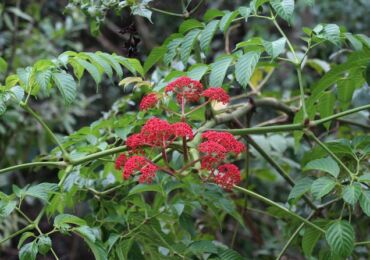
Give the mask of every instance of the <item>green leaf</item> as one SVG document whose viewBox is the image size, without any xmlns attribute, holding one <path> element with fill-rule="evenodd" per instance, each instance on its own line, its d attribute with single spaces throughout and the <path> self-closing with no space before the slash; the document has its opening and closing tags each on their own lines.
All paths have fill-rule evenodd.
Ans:
<svg viewBox="0 0 370 260">
<path fill-rule="evenodd" d="M 246 87 L 255 69 L 257 64 L 260 57 L 260 52 L 253 52 L 253 51 L 245 54 L 240 57 L 235 66 L 235 73 L 236 79 L 240 84 L 241 86 Z"/>
<path fill-rule="evenodd" d="M 211 64 L 210 82 L 210 86 L 215 86 L 215 87 L 223 85 L 222 84 L 224 79 L 228 68 L 233 60 L 233 57 L 229 55 L 225 56 L 223 56 L 217 59 L 216 60 L 213 64 Z"/>
<path fill-rule="evenodd" d="M 294 11 L 294 5 L 295 7 L 294 0 L 271 0 L 270 3 L 273 8 L 279 16 L 290 23 L 292 22 L 293 15 Z"/>
<path fill-rule="evenodd" d="M 177 52 L 177 48 L 181 45 L 184 39 L 185 38 L 175 38 L 169 42 L 167 46 L 167 50 L 166 54 L 165 54 L 163 59 L 166 65 L 168 65 L 172 62 L 175 57 Z"/>
<path fill-rule="evenodd" d="M 90 63 L 80 58 L 75 57 L 74 60 L 85 69 L 87 70 L 94 80 L 98 86 L 102 79 L 102 74 L 98 69 L 97 67 Z"/>
<path fill-rule="evenodd" d="M 145 74 L 149 71 L 151 67 L 157 63 L 164 55 L 166 52 L 167 47 L 156 47 L 154 48 L 153 48 L 146 60 L 143 67 L 144 71 L 144 75 Z"/>
<path fill-rule="evenodd" d="M 188 19 L 181 23 L 181 24 L 179 28 L 179 32 L 183 34 L 184 34 L 189 31 L 196 28 L 203 28 L 204 26 L 201 22 L 195 19 Z"/>
<path fill-rule="evenodd" d="M 0 219 L 8 217 L 13 211 L 15 208 L 17 204 L 16 201 L 10 201 L 0 200 Z"/>
<path fill-rule="evenodd" d="M 362 70 L 358 69 L 356 70 L 350 70 L 348 74 L 345 78 L 339 79 L 337 83 L 337 95 L 342 109 L 346 109 L 350 106 L 354 92 L 357 88 L 362 87 L 364 83 L 362 72 Z"/>
<path fill-rule="evenodd" d="M 319 100 L 319 101 L 317 105 L 319 106 L 317 107 L 321 118 L 324 118 L 332 115 L 334 110 L 335 102 L 335 97 L 331 90 L 330 92 L 325 92 Z M 327 122 L 323 124 L 326 128 L 328 130 L 330 126 L 331 122 Z"/>
<path fill-rule="evenodd" d="M 40 184 L 33 186 L 30 187 L 24 191 L 23 195 L 26 196 L 30 196 L 38 198 L 44 201 L 47 201 L 50 193 L 54 192 L 58 190 L 58 185 L 53 183 L 40 183 Z"/>
<path fill-rule="evenodd" d="M 308 176 L 297 181 L 290 193 L 287 201 L 296 200 L 303 196 L 303 194 L 304 194 L 309 191 L 313 182 L 314 181 L 310 178 Z"/>
<path fill-rule="evenodd" d="M 311 188 L 311 192 L 314 197 L 314 198 L 319 199 L 326 195 L 330 192 L 332 191 L 336 184 L 336 182 L 334 179 L 327 177 L 321 177 L 313 182 Z"/>
<path fill-rule="evenodd" d="M 361 185 L 358 183 L 353 183 L 353 184 L 345 186 L 344 191 L 343 189 L 343 194 L 342 196 L 344 201 L 352 205 L 353 206 L 356 204 L 361 194 Z"/>
<path fill-rule="evenodd" d="M 146 8 L 144 4 L 139 4 L 137 5 L 132 5 L 131 8 L 130 6 L 132 15 L 136 15 L 141 16 L 147 19 L 151 22 L 153 21 L 151 19 L 152 15 L 152 11 Z"/>
<path fill-rule="evenodd" d="M 252 0 L 250 3 L 250 7 L 253 12 L 254 13 L 256 14 L 258 10 L 258 8 L 264 4 L 265 3 L 269 2 L 271 0 Z"/>
<path fill-rule="evenodd" d="M 121 67 L 119 63 L 113 56 L 106 53 L 100 52 L 98 52 L 95 54 L 101 57 L 107 61 L 117 74 L 120 79 L 123 75 L 123 72 Z"/>
<path fill-rule="evenodd" d="M 88 56 L 92 64 L 98 68 L 101 74 L 102 74 L 105 72 L 108 76 L 110 78 L 114 77 L 113 76 L 113 71 L 110 65 L 105 59 L 98 55 L 94 53 L 86 52 L 88 53 L 83 53 Z"/>
<path fill-rule="evenodd" d="M 51 70 L 46 70 L 42 71 L 38 71 L 34 73 L 34 80 L 36 84 L 40 87 L 41 91 L 44 91 L 42 92 L 47 93 L 50 83 L 52 75 L 52 74 Z"/>
<path fill-rule="evenodd" d="M 303 251 L 306 256 L 311 256 L 314 248 L 320 238 L 322 234 L 322 232 L 312 227 L 308 226 L 306 228 L 305 226 L 305 231 L 303 236 L 302 239 L 302 247 Z"/>
<path fill-rule="evenodd" d="M 245 20 L 245 22 L 247 22 L 250 15 L 252 11 L 251 8 L 247 7 L 239 7 L 238 9 L 239 13 Z"/>
<path fill-rule="evenodd" d="M 360 204 L 361 207 L 363 211 L 366 215 L 370 217 L 370 190 L 363 190 L 359 200 Z"/>
<path fill-rule="evenodd" d="M 129 195 L 132 195 L 141 193 L 149 191 L 157 192 L 162 193 L 162 190 L 160 186 L 155 184 L 140 184 L 135 186 L 130 190 Z"/>
<path fill-rule="evenodd" d="M 108 259 L 108 255 L 101 242 L 99 241 L 92 242 L 84 237 L 84 240 L 87 245 L 88 245 L 94 255 L 95 259 L 96 260 L 106 260 Z"/>
<path fill-rule="evenodd" d="M 6 61 L 1 57 L 0 58 L 0 73 L 2 73 L 6 71 L 8 67 L 8 65 Z"/>
<path fill-rule="evenodd" d="M 61 93 L 63 97 L 66 104 L 70 104 L 75 100 L 77 93 L 77 87 L 75 82 L 72 76 L 64 72 L 60 73 L 53 73 L 52 76 L 54 82 Z"/>
<path fill-rule="evenodd" d="M 352 33 L 344 33 L 344 34 L 346 38 L 351 44 L 356 51 L 358 51 L 362 50 L 363 46 L 363 45 L 360 40 L 355 37 Z"/>
<path fill-rule="evenodd" d="M 22 246 L 22 247 L 19 251 L 19 259 L 22 260 L 35 260 L 38 252 L 38 247 L 36 242 L 34 241 L 29 243 L 28 243 Z"/>
<path fill-rule="evenodd" d="M 22 246 L 26 239 L 31 238 L 29 237 L 33 237 L 35 236 L 33 232 L 24 232 L 20 238 L 17 246 L 18 249 Z"/>
<path fill-rule="evenodd" d="M 51 239 L 47 236 L 40 236 L 38 239 L 37 246 L 38 244 L 38 251 L 43 255 L 45 255 L 50 249 L 52 245 L 52 243 Z"/>
<path fill-rule="evenodd" d="M 56 216 L 54 220 L 54 226 L 59 229 L 67 229 L 71 226 L 68 224 L 73 224 L 78 226 L 82 226 L 86 225 L 86 221 L 76 216 L 68 214 L 61 214 L 57 216 Z"/>
<path fill-rule="evenodd" d="M 364 50 L 363 51 L 354 53 L 349 56 L 348 61 L 340 65 L 335 66 L 318 81 L 313 87 L 312 94 L 308 101 L 311 103 L 313 103 L 323 94 L 325 90 L 334 84 L 340 79 L 341 79 L 343 74 L 349 70 L 356 68 L 360 68 L 361 66 L 365 66 L 370 60 L 370 50 Z"/>
<path fill-rule="evenodd" d="M 225 33 L 228 29 L 231 23 L 239 14 L 239 12 L 237 11 L 229 12 L 231 11 L 226 11 L 224 15 L 220 21 L 219 26 L 221 31 L 223 31 Z"/>
<path fill-rule="evenodd" d="M 267 41 L 263 41 L 263 45 L 266 50 L 267 53 L 274 59 L 284 52 L 286 43 L 286 39 L 284 37 L 272 42 Z"/>
<path fill-rule="evenodd" d="M 239 260 L 246 259 L 239 254 L 239 253 L 232 249 L 227 249 L 223 251 L 221 252 L 223 253 L 219 254 L 220 259 L 225 260 Z"/>
<path fill-rule="evenodd" d="M 370 173 L 366 173 L 358 177 L 358 181 L 362 182 L 366 182 L 370 183 Z"/>
<path fill-rule="evenodd" d="M 88 226 L 84 225 L 73 229 L 73 231 L 77 233 L 82 237 L 92 242 L 93 244 L 96 240 L 96 235 L 95 230 L 91 228 Z"/>
<path fill-rule="evenodd" d="M 331 175 L 336 178 L 337 178 L 340 172 L 340 169 L 336 161 L 331 157 L 327 157 L 325 158 L 318 159 L 308 162 L 310 163 L 307 163 L 303 170 L 305 171 L 310 170 L 317 170 L 329 173 Z"/>
<path fill-rule="evenodd" d="M 7 108 L 6 99 L 6 98 L 5 94 L 4 94 L 0 92 L 0 115 L 4 114 Z"/>
<path fill-rule="evenodd" d="M 365 70 L 365 79 L 368 85 L 370 85 L 370 61 L 367 65 L 366 69 Z"/>
<path fill-rule="evenodd" d="M 222 17 L 224 14 L 224 12 L 220 10 L 216 9 L 207 9 L 207 10 L 203 17 L 204 21 L 209 22 L 209 21 L 214 20 L 214 18 L 218 17 Z"/>
<path fill-rule="evenodd" d="M 204 52 L 208 52 L 210 47 L 210 44 L 213 38 L 219 24 L 219 20 L 213 20 L 206 25 L 205 29 L 201 32 L 200 39 L 200 47 Z"/>
<path fill-rule="evenodd" d="M 204 75 L 209 69 L 208 65 L 202 64 L 196 64 L 190 67 L 188 73 L 187 71 L 187 76 L 195 80 L 201 80 Z"/>
<path fill-rule="evenodd" d="M 331 251 L 344 257 L 346 257 L 350 256 L 353 250 L 354 246 L 354 242 L 355 236 L 354 231 L 351 225 L 346 221 L 342 220 L 340 221 L 336 221 L 331 224 L 328 228 L 326 232 L 326 239 L 331 249 Z"/>
<path fill-rule="evenodd" d="M 201 31 L 197 29 L 191 31 L 187 34 L 185 36 L 181 46 L 180 52 L 181 56 L 181 60 L 185 67 L 188 63 L 188 62 L 190 55 L 195 43 L 197 38 Z"/>
<path fill-rule="evenodd" d="M 336 45 L 339 45 L 340 43 L 340 29 L 338 25 L 334 24 L 325 24 L 322 32 L 318 37 L 329 41 L 330 42 Z"/>
<path fill-rule="evenodd" d="M 196 254 L 211 253 L 217 253 L 217 247 L 212 241 L 206 240 L 201 240 L 199 241 L 195 241 L 189 246 L 189 250 L 190 250 Z"/>
</svg>

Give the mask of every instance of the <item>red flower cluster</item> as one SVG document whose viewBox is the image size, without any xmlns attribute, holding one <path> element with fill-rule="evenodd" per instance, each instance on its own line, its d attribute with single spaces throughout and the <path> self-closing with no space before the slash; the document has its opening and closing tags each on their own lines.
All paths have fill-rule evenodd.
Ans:
<svg viewBox="0 0 370 260">
<path fill-rule="evenodd" d="M 148 161 L 145 157 L 141 156 L 136 156 L 136 155 L 129 158 L 124 165 L 123 178 L 127 180 L 131 175 L 137 172 L 140 172 L 141 174 L 139 178 L 139 182 L 142 183 L 150 183 L 154 180 L 155 174 L 158 168 L 152 162 Z"/>
<path fill-rule="evenodd" d="M 220 87 L 213 87 L 206 89 L 201 95 L 208 98 L 208 100 L 212 101 L 216 101 L 221 102 L 224 104 L 225 104 L 229 103 L 230 99 L 229 95 L 227 94 L 225 90 Z"/>
<path fill-rule="evenodd" d="M 143 97 L 139 106 L 139 110 L 143 111 L 155 107 L 158 102 L 158 98 L 156 93 L 151 93 Z"/>
<path fill-rule="evenodd" d="M 115 169 L 120 170 L 123 168 L 127 160 L 127 158 L 125 154 L 120 154 L 117 158 L 115 164 Z"/>
<path fill-rule="evenodd" d="M 176 94 L 176 98 L 178 102 L 178 103 L 182 103 L 184 98 L 185 100 L 189 102 L 196 102 L 198 101 L 203 90 L 203 86 L 200 82 L 184 76 L 177 79 L 169 84 L 165 87 L 165 93 L 167 93 L 172 92 Z"/>
<path fill-rule="evenodd" d="M 206 169 L 211 171 L 210 176 L 213 181 L 217 184 L 223 188 L 227 189 L 231 189 L 232 187 L 240 182 L 240 172 L 236 166 L 232 164 L 228 164 L 220 165 L 225 160 L 228 153 L 232 153 L 237 155 L 245 150 L 244 144 L 236 140 L 232 134 L 226 132 L 208 131 L 202 134 L 202 138 L 204 141 L 200 144 L 198 148 L 202 155 L 201 160 L 201 168 Z"/>
<path fill-rule="evenodd" d="M 225 189 L 230 190 L 232 189 L 234 185 L 238 184 L 240 181 L 240 172 L 238 168 L 238 167 L 233 164 L 225 164 L 218 167 L 217 172 L 214 176 L 213 180 L 216 184 Z"/>
<path fill-rule="evenodd" d="M 146 123 L 142 128 L 140 133 L 132 135 L 127 139 L 126 144 L 129 147 L 134 150 L 142 146 L 159 147 L 165 148 L 175 140 L 178 138 L 184 138 L 193 139 L 193 133 L 191 128 L 187 123 L 182 122 L 171 124 L 164 120 L 154 117 L 147 121 Z"/>
</svg>

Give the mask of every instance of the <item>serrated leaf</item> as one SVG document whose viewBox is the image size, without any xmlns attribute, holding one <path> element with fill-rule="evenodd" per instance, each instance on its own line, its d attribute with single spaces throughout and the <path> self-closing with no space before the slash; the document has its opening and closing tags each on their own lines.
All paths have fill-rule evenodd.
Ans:
<svg viewBox="0 0 370 260">
<path fill-rule="evenodd" d="M 364 83 L 363 76 L 361 70 L 350 70 L 346 77 L 342 79 L 339 79 L 337 83 L 337 95 L 340 105 L 342 109 L 346 109 L 350 106 L 354 92 L 355 92 L 356 88 L 362 87 Z"/>
<path fill-rule="evenodd" d="M 129 63 L 131 67 L 135 69 L 143 78 L 145 74 L 144 71 L 144 70 L 139 60 L 138 60 L 134 58 L 128 58 L 126 59 L 128 63 Z"/>
<path fill-rule="evenodd" d="M 335 180 L 331 178 L 327 177 L 321 177 L 313 182 L 311 188 L 311 192 L 314 198 L 316 199 L 320 199 L 327 194 L 332 191 L 336 184 Z"/>
<path fill-rule="evenodd" d="M 356 204 L 361 194 L 361 185 L 358 183 L 354 183 L 344 187 L 342 198 L 343 196 L 343 200 L 353 206 Z"/>
<path fill-rule="evenodd" d="M 253 12 L 254 13 L 256 14 L 258 10 L 258 8 L 264 4 L 265 3 L 269 2 L 271 0 L 252 0 L 250 3 L 250 7 Z"/>
<path fill-rule="evenodd" d="M 88 53 L 83 53 L 88 56 L 92 64 L 99 69 L 100 73 L 103 74 L 104 72 L 109 76 L 107 77 L 112 78 L 113 75 L 113 71 L 110 65 L 105 59 L 94 53 L 86 52 Z"/>
<path fill-rule="evenodd" d="M 363 190 L 359 200 L 360 204 L 361 207 L 363 211 L 366 215 L 370 217 L 370 190 Z"/>
<path fill-rule="evenodd" d="M 21 247 L 26 240 L 27 239 L 31 237 L 34 237 L 35 236 L 33 232 L 24 232 L 20 238 L 17 246 L 18 250 Z"/>
<path fill-rule="evenodd" d="M 344 33 L 344 34 L 346 38 L 351 44 L 356 51 L 358 51 L 362 50 L 363 46 L 362 42 L 358 39 L 351 33 Z"/>
<path fill-rule="evenodd" d="M 302 247 L 303 251 L 306 256 L 311 256 L 313 250 L 316 245 L 322 234 L 322 232 L 312 227 L 308 226 L 304 228 L 306 229 L 302 238 Z"/>
<path fill-rule="evenodd" d="M 167 51 L 165 55 L 164 56 L 164 61 L 166 65 L 168 65 L 172 62 L 175 57 L 177 53 L 177 49 L 182 43 L 184 39 L 185 38 L 175 38 L 168 43 L 167 47 Z"/>
<path fill-rule="evenodd" d="M 236 80 L 239 82 L 241 86 L 246 87 L 255 69 L 260 57 L 260 52 L 248 52 L 240 57 L 235 66 L 235 72 Z"/>
<path fill-rule="evenodd" d="M 233 60 L 233 57 L 231 56 L 223 56 L 219 58 L 212 64 L 211 65 L 210 82 L 210 86 L 215 86 L 215 87 L 223 85 L 222 84 L 224 79 L 228 68 Z"/>
<path fill-rule="evenodd" d="M 218 17 L 222 17 L 224 14 L 224 12 L 220 10 L 216 9 L 207 9 L 207 10 L 203 17 L 204 21 L 209 22 L 209 21 L 214 20 L 214 18 Z"/>
<path fill-rule="evenodd" d="M 107 61 L 117 74 L 120 79 L 123 75 L 123 73 L 122 69 L 120 65 L 117 61 L 113 56 L 106 53 L 100 52 L 98 52 L 95 54 L 101 57 Z"/>
<path fill-rule="evenodd" d="M 52 74 L 51 70 L 45 70 L 43 71 L 38 71 L 34 73 L 34 79 L 36 83 L 44 93 L 47 93 L 48 88 L 51 80 Z"/>
<path fill-rule="evenodd" d="M 77 233 L 82 237 L 85 239 L 86 239 L 93 243 L 96 241 L 96 234 L 94 230 L 88 226 L 84 225 L 73 229 L 73 231 Z"/>
<path fill-rule="evenodd" d="M 144 66 L 144 73 L 146 74 L 152 67 L 154 65 L 163 57 L 166 52 L 166 49 L 168 48 L 161 46 L 163 47 L 157 47 L 153 48 L 149 55 L 145 61 Z"/>
<path fill-rule="evenodd" d="M 187 34 L 185 36 L 180 49 L 181 60 L 185 67 L 186 66 L 187 66 L 190 55 L 195 43 L 197 38 L 201 31 L 196 29 L 191 31 Z"/>
<path fill-rule="evenodd" d="M 324 118 L 332 115 L 334 110 L 335 102 L 335 97 L 331 90 L 330 92 L 325 92 L 320 98 L 318 103 L 318 107 L 317 107 L 321 118 Z M 331 122 L 328 122 L 324 123 L 324 125 L 327 130 L 329 129 Z"/>
<path fill-rule="evenodd" d="M 294 11 L 294 5 L 295 7 L 294 0 L 271 0 L 270 3 L 273 8 L 279 16 L 290 23 L 292 22 L 293 15 Z"/>
<path fill-rule="evenodd" d="M 295 200 L 299 199 L 305 193 L 309 191 L 313 182 L 314 181 L 310 178 L 308 176 L 297 181 L 296 183 L 289 194 L 288 201 Z"/>
<path fill-rule="evenodd" d="M 208 52 L 210 47 L 210 44 L 218 27 L 219 23 L 219 20 L 211 20 L 213 21 L 209 22 L 201 33 L 200 38 L 200 47 L 204 52 Z"/>
<path fill-rule="evenodd" d="M 74 60 L 85 69 L 86 69 L 94 80 L 98 86 L 102 79 L 102 74 L 98 69 L 97 67 L 90 63 L 80 58 L 75 57 Z"/>
<path fill-rule="evenodd" d="M 327 157 L 325 158 L 317 159 L 309 162 L 306 165 L 303 169 L 304 171 L 311 170 L 317 170 L 329 173 L 331 175 L 336 178 L 338 177 L 340 170 L 340 169 L 336 161 L 331 157 Z"/>
<path fill-rule="evenodd" d="M 324 39 L 336 45 L 339 45 L 340 41 L 340 29 L 338 25 L 334 24 L 326 24 L 324 27 L 322 32 L 320 36 Z"/>
<path fill-rule="evenodd" d="M 204 26 L 201 22 L 195 19 L 187 19 L 189 20 L 185 20 L 179 27 L 179 32 L 183 34 L 184 34 L 190 30 L 197 28 L 203 28 Z"/>
<path fill-rule="evenodd" d="M 70 224 L 73 224 L 78 226 L 82 226 L 86 225 L 86 221 L 76 216 L 68 214 L 61 214 L 57 216 L 56 216 L 54 220 L 54 225 L 56 228 L 60 228 L 65 229 L 70 227 L 69 223 Z"/>
<path fill-rule="evenodd" d="M 0 115 L 4 114 L 7 108 L 5 96 L 3 93 L 0 93 Z"/>
<path fill-rule="evenodd" d="M 272 42 L 267 41 L 263 41 L 263 45 L 267 53 L 274 59 L 284 52 L 286 43 L 286 39 L 285 38 L 281 38 L 277 40 Z"/>
<path fill-rule="evenodd" d="M 370 182 L 370 173 L 366 173 L 358 177 L 358 180 L 361 182 Z"/>
<path fill-rule="evenodd" d="M 340 221 L 336 221 L 331 224 L 328 228 L 326 232 L 326 239 L 331 249 L 331 251 L 336 253 L 342 256 L 342 257 L 346 257 L 350 256 L 353 250 L 354 246 L 354 242 L 355 236 L 353 228 L 347 221 L 342 220 Z"/>
<path fill-rule="evenodd" d="M 225 260 L 239 260 L 246 259 L 239 254 L 239 253 L 234 250 L 230 249 L 225 249 L 227 250 L 221 251 L 223 252 L 219 254 L 220 259 Z"/>
<path fill-rule="evenodd" d="M 227 11 L 224 15 L 220 21 L 219 26 L 221 31 L 226 32 L 230 26 L 231 22 L 239 15 L 239 12 L 237 11 L 232 11 L 234 12 Z"/>
<path fill-rule="evenodd" d="M 28 243 L 22 246 L 19 251 L 19 259 L 22 260 L 35 260 L 38 252 L 38 247 L 36 242 L 34 241 L 29 243 Z"/>
<path fill-rule="evenodd" d="M 33 186 L 30 187 L 25 190 L 23 194 L 25 196 L 30 196 L 38 198 L 42 200 L 47 201 L 50 193 L 52 193 L 58 190 L 58 185 L 54 183 L 40 183 L 40 184 Z"/>
<path fill-rule="evenodd" d="M 15 208 L 17 204 L 16 201 L 0 201 L 0 219 L 8 217 L 11 214 Z"/>
<path fill-rule="evenodd" d="M 195 80 L 201 80 L 204 75 L 208 70 L 209 69 L 208 65 L 202 64 L 196 64 L 190 67 L 188 73 L 187 71 L 187 76 Z"/>
<path fill-rule="evenodd" d="M 96 260 L 106 260 L 108 259 L 108 255 L 101 242 L 99 241 L 92 242 L 84 237 L 84 240 L 87 245 L 88 245 L 94 255 L 95 259 Z"/>
<path fill-rule="evenodd" d="M 68 74 L 63 72 L 64 73 L 53 73 L 52 76 L 54 82 L 61 93 L 63 97 L 66 104 L 70 104 L 75 100 L 77 93 L 77 87 L 75 82 L 72 76 Z"/>
<path fill-rule="evenodd" d="M 152 24 L 151 16 L 152 18 L 152 11 L 146 8 L 144 4 L 139 4 L 137 5 L 132 5 L 131 8 L 130 6 L 132 15 L 136 15 L 144 17 L 150 21 Z"/>
</svg>

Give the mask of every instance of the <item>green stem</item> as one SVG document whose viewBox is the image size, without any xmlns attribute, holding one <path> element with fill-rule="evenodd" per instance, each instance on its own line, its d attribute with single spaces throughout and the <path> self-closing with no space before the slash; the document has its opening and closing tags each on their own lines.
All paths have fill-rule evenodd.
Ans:
<svg viewBox="0 0 370 260">
<path fill-rule="evenodd" d="M 369 241 L 365 241 L 357 242 L 356 241 L 355 246 L 368 245 L 370 245 L 370 239 Z"/>
<path fill-rule="evenodd" d="M 348 168 L 333 152 L 322 142 L 310 131 L 305 131 L 306 134 L 310 137 L 326 151 L 341 167 L 348 173 L 350 178 L 353 179 L 353 174 Z"/>
<path fill-rule="evenodd" d="M 302 77 L 302 72 L 300 66 L 301 65 L 297 65 L 296 69 L 298 77 L 298 80 L 300 92 L 301 105 L 304 117 L 303 121 L 307 119 L 308 118 L 306 106 L 305 101 L 305 96 L 303 84 Z"/>
<path fill-rule="evenodd" d="M 34 229 L 35 225 L 33 224 L 31 224 L 27 226 L 6 237 L 1 240 L 0 239 L 0 244 L 1 244 L 21 234 L 29 230 Z"/>
<path fill-rule="evenodd" d="M 117 147 L 109 149 L 99 152 L 91 154 L 79 159 L 69 161 L 73 165 L 78 165 L 87 162 L 106 156 L 114 154 L 121 152 L 123 152 L 127 150 L 126 146 L 119 146 L 121 147 Z"/>
<path fill-rule="evenodd" d="M 267 198 L 252 191 L 235 185 L 234 188 L 237 190 L 241 191 L 246 194 L 259 200 L 271 206 L 276 207 L 283 211 L 292 217 L 295 218 L 308 225 L 323 233 L 325 233 L 325 230 L 316 225 L 308 220 L 293 212 L 277 203 Z"/>
<path fill-rule="evenodd" d="M 159 9 L 152 7 L 147 6 L 148 9 L 156 12 L 168 15 L 179 17 L 186 17 L 186 15 L 185 14 L 181 14 L 168 11 L 167 11 L 160 9 Z"/>
<path fill-rule="evenodd" d="M 47 133 L 54 141 L 59 147 L 62 152 L 64 158 L 67 162 L 69 159 L 69 153 L 65 150 L 63 146 L 59 140 L 52 131 L 38 114 L 29 107 L 26 103 L 21 103 L 21 106 L 35 118 L 42 126 Z"/>
<path fill-rule="evenodd" d="M 62 167 L 66 167 L 67 165 L 67 163 L 62 161 L 58 162 L 36 162 L 26 163 L 18 165 L 13 166 L 6 168 L 0 170 L 0 174 L 1 174 L 17 170 L 27 168 L 37 167 L 42 166 L 49 166 Z"/>
</svg>

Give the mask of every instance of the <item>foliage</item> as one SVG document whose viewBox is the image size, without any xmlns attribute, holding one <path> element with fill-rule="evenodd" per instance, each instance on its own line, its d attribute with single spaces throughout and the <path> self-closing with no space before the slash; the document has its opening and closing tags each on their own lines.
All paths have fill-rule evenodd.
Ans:
<svg viewBox="0 0 370 260">
<path fill-rule="evenodd" d="M 361 258 L 369 255 L 369 235 L 367 229 L 370 213 L 370 175 L 369 168 L 370 142 L 368 121 L 369 99 L 358 105 L 356 95 L 369 88 L 370 40 L 363 34 L 353 34 L 333 23 L 321 23 L 311 28 L 303 27 L 299 41 L 293 41 L 285 32 L 283 25 L 295 26 L 294 14 L 298 2 L 291 0 L 254 0 L 234 10 L 208 9 L 202 18 L 191 17 L 203 1 L 191 9 L 183 0 L 182 13 L 175 13 L 153 7 L 152 1 L 78 1 L 71 1 L 66 10 L 71 12 L 79 8 L 89 17 L 91 33 L 98 35 L 100 27 L 109 11 L 120 12 L 127 8 L 132 15 L 143 16 L 152 22 L 152 12 L 184 18 L 177 31 L 166 38 L 161 45 L 152 49 L 143 63 L 140 59 L 99 51 L 67 50 L 58 55 L 40 56 L 31 66 L 22 67 L 1 57 L 0 71 L 5 78 L 0 85 L 0 114 L 7 116 L 12 109 L 23 110 L 55 145 L 32 161 L 0 169 L 0 175 L 31 168 L 38 174 L 42 173 L 41 166 L 57 171 L 58 183 L 46 181 L 17 186 L 0 193 L 0 217 L 5 220 L 15 215 L 22 220 L 19 229 L 1 239 L 0 244 L 18 237 L 19 259 L 30 259 L 49 254 L 58 259 L 55 234 L 81 237 L 96 259 L 240 259 L 290 256 L 293 247 L 301 255 L 323 259 Z M 128 95 L 118 98 L 108 111 L 92 123 L 62 137 L 58 136 L 37 111 L 39 103 L 60 98 L 67 108 L 77 103 L 85 78 L 94 83 L 97 92 L 105 92 L 104 83 L 118 79 Z M 253 24 L 256 19 L 271 24 L 280 36 L 269 38 L 255 35 L 230 45 L 230 35 L 239 23 Z M 270 240 L 255 251 L 242 243 L 247 233 L 257 237 L 276 229 L 284 239 Z M 289 93 L 289 100 L 283 95 L 284 77 L 279 73 L 287 69 L 294 71 L 295 89 Z M 255 224 L 264 225 L 260 217 L 251 220 L 249 211 L 280 219 L 277 226 L 256 229 Z M 334 49 L 340 64 L 314 56 L 319 46 Z M 24 210 L 25 204 L 42 203 L 42 208 L 36 217 L 29 216 Z M 224 39 L 224 51 L 215 56 L 213 44 L 219 36 Z M 276 195 L 271 200 L 260 185 L 268 180 Z M 17 8 L 8 8 L 16 17 L 26 20 L 34 19 Z M 268 88 L 274 73 L 277 78 L 278 93 Z M 299 5 L 314 5 L 311 1 L 298 1 Z M 49 223 L 48 230 L 41 226 L 42 221 Z M 259 202 L 271 208 L 261 210 Z M 221 237 L 224 232 L 231 242 Z M 13 73 L 7 68 L 17 66 Z M 228 230 L 231 222 L 235 230 Z M 75 208 L 86 208 L 81 213 Z M 261 115 L 264 108 L 270 112 Z"/>
</svg>

